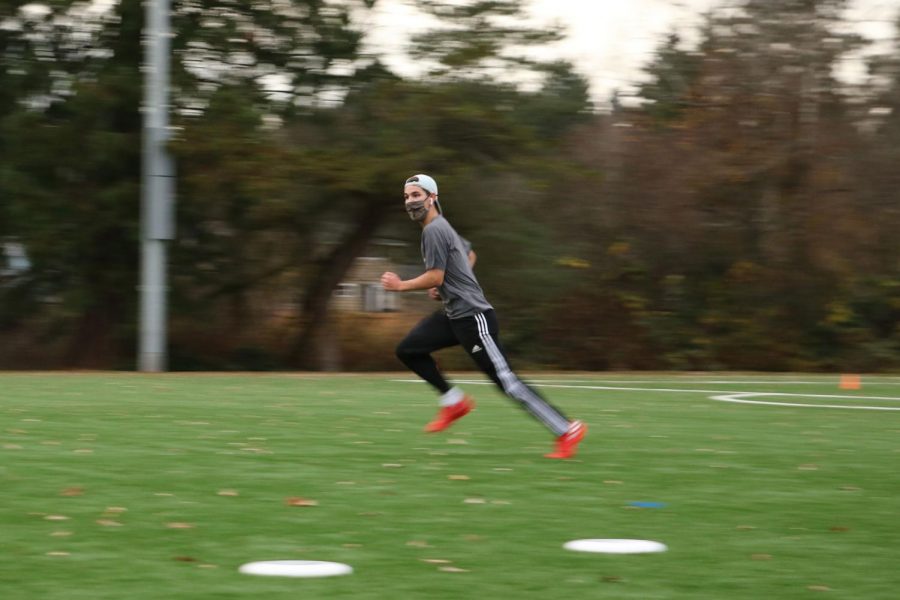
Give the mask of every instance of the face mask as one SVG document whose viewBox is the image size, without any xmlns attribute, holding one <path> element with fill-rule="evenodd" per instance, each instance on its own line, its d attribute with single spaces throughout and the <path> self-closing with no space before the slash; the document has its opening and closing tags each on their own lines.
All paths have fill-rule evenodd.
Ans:
<svg viewBox="0 0 900 600">
<path fill-rule="evenodd" d="M 420 222 L 425 219 L 430 209 L 430 206 L 426 207 L 426 204 L 424 200 L 419 200 L 417 201 L 412 201 L 405 204 L 405 208 L 411 219 L 416 222 Z"/>
</svg>

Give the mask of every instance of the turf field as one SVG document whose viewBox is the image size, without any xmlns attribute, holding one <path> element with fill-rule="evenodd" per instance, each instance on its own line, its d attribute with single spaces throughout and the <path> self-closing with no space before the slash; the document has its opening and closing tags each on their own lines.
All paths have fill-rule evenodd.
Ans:
<svg viewBox="0 0 900 600">
<path fill-rule="evenodd" d="M 783 375 L 533 375 L 551 401 L 591 427 L 576 460 L 550 461 L 541 456 L 552 447 L 549 434 L 480 379 L 463 385 L 478 401 L 478 409 L 443 434 L 425 435 L 420 429 L 436 410 L 433 394 L 404 374 L 375 376 L 60 374 L 0 374 L 0 598 L 11 600 L 313 598 L 398 599 L 536 598 L 685 599 L 900 599 L 900 409 L 900 377 L 862 377 L 862 390 L 840 390 L 837 376 Z M 269 578 L 237 573 L 243 562 L 280 559 L 338 561 L 353 566 L 354 575 L 321 579 Z M 600 555 L 565 551 L 562 543 L 579 538 L 633 538 L 663 541 L 669 552 L 643 555 Z"/>
</svg>

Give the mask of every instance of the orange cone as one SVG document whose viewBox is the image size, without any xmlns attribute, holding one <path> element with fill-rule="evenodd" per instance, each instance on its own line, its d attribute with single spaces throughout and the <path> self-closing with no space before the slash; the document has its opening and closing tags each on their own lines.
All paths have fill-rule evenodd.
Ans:
<svg viewBox="0 0 900 600">
<path fill-rule="evenodd" d="M 861 389 L 861 379 L 859 375 L 853 374 L 842 374 L 840 378 L 839 387 L 840 389 L 849 390 L 857 390 Z"/>
</svg>

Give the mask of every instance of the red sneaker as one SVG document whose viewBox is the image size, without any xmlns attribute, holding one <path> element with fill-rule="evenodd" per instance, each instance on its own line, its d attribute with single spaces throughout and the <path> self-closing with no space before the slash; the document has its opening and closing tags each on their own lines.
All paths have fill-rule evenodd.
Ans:
<svg viewBox="0 0 900 600">
<path fill-rule="evenodd" d="M 587 426 L 581 421 L 577 420 L 571 422 L 567 431 L 556 439 L 556 451 L 545 455 L 545 457 L 555 459 L 564 459 L 569 458 L 575 455 L 577 447 L 586 434 Z"/>
<path fill-rule="evenodd" d="M 439 432 L 445 430 L 454 422 L 469 413 L 476 406 L 473 400 L 469 395 L 464 395 L 463 399 L 455 404 L 441 408 L 436 418 L 425 426 L 424 430 L 430 433 Z"/>
</svg>

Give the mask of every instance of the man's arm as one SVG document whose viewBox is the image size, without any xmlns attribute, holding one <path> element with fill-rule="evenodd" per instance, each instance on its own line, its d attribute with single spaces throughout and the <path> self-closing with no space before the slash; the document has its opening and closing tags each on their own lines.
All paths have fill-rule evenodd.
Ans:
<svg viewBox="0 0 900 600">
<path fill-rule="evenodd" d="M 384 273 L 381 278 L 381 282 L 384 289 L 390 291 L 407 291 L 424 289 L 428 289 L 434 287 L 438 287 L 443 284 L 445 270 L 439 269 L 431 269 L 416 278 L 404 281 L 396 273 L 388 272 Z"/>
<path fill-rule="evenodd" d="M 474 268 L 475 264 L 477 260 L 477 256 L 475 252 L 473 250 L 469 250 L 468 255 L 468 260 L 470 268 Z"/>
</svg>

